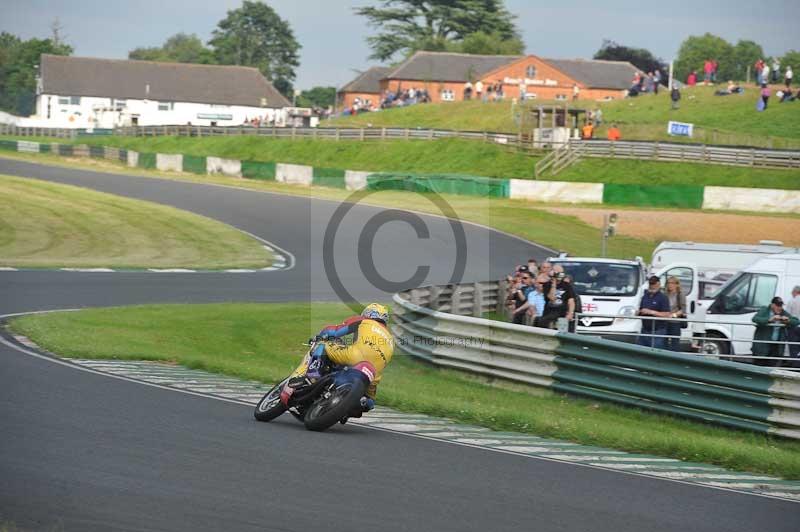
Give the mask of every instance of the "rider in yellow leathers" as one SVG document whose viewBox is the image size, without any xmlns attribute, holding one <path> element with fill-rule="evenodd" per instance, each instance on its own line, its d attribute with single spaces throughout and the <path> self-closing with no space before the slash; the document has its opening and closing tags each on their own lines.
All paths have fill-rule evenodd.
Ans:
<svg viewBox="0 0 800 532">
<path fill-rule="evenodd" d="M 307 364 L 303 362 L 292 374 L 288 383 L 289 387 L 295 387 L 307 380 L 313 382 L 320 377 L 320 370 L 324 364 L 325 357 L 334 364 L 344 366 L 353 366 L 361 362 L 370 362 L 375 369 L 375 374 L 362 405 L 364 412 L 373 409 L 377 390 L 377 386 L 381 379 L 383 370 L 392 358 L 394 346 L 393 338 L 387 327 L 389 311 L 385 305 L 373 303 L 366 306 L 360 315 L 351 317 L 340 324 L 328 326 L 322 329 L 315 339 L 319 340 Z M 343 342 L 333 342 L 334 339 L 342 339 L 351 334 L 352 338 Z"/>
</svg>

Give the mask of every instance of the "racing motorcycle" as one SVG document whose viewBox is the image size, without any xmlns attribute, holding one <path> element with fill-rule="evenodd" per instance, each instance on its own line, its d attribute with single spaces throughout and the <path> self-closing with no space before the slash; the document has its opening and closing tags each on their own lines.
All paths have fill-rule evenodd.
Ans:
<svg viewBox="0 0 800 532">
<path fill-rule="evenodd" d="M 309 431 L 324 431 L 339 422 L 343 424 L 351 417 L 360 417 L 365 403 L 365 394 L 375 375 L 375 367 L 367 361 L 351 366 L 338 366 L 327 361 L 320 369 L 320 378 L 313 382 L 304 377 L 287 377 L 264 395 L 255 408 L 254 415 L 258 421 L 268 422 L 288 411 L 297 419 L 302 422 Z M 311 362 L 311 356 L 320 339 L 315 339 L 306 344 L 309 348 L 303 360 L 301 376 L 305 374 Z M 288 386 L 291 379 L 292 387 Z"/>
</svg>

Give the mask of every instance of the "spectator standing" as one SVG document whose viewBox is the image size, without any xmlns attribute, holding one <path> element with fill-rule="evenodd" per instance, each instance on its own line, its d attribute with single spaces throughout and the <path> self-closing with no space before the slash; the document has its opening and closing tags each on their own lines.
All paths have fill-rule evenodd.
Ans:
<svg viewBox="0 0 800 532">
<path fill-rule="evenodd" d="M 776 84 L 779 82 L 780 70 L 780 61 L 777 57 L 773 59 L 771 72 L 772 78 L 772 83 Z"/>
<path fill-rule="evenodd" d="M 572 100 L 575 101 L 579 99 L 580 89 L 578 85 L 577 84 L 573 84 L 573 90 L 572 88 L 573 93 Z"/>
<path fill-rule="evenodd" d="M 517 308 L 514 312 L 514 323 L 518 323 L 518 318 L 520 323 L 524 323 L 524 317 L 527 316 L 531 317 L 533 326 L 540 326 L 541 318 L 543 316 L 546 303 L 546 299 L 543 290 L 543 282 L 538 278 L 533 278 L 532 283 L 532 289 L 527 291 L 525 304 Z"/>
<path fill-rule="evenodd" d="M 659 87 L 661 83 L 662 77 L 660 69 L 656 69 L 654 73 L 654 94 L 657 95 L 659 90 Z"/>
<path fill-rule="evenodd" d="M 565 274 L 561 265 L 558 264 L 553 267 L 553 276 L 549 282 L 543 288 L 546 295 L 546 303 L 544 313 L 540 321 L 540 326 L 547 328 L 554 328 L 559 317 L 563 317 L 570 321 L 574 320 L 575 306 L 575 297 L 573 287 L 568 283 L 564 281 Z"/>
<path fill-rule="evenodd" d="M 789 346 L 789 354 L 792 359 L 798 359 L 800 354 L 800 326 L 796 326 L 788 329 L 787 332 L 788 341 L 797 344 Z M 800 318 L 800 285 L 796 285 L 791 292 L 792 298 L 786 306 L 786 310 L 792 317 Z M 792 360 L 792 367 L 796 368 L 800 368 L 800 360 Z"/>
<path fill-rule="evenodd" d="M 786 70 L 785 68 L 784 80 L 787 90 L 790 90 L 793 77 L 793 71 L 791 65 L 787 65 Z"/>
<path fill-rule="evenodd" d="M 527 293 L 533 289 L 533 279 L 528 270 L 527 266 L 521 266 L 516 270 L 519 276 L 519 280 L 511 294 L 511 298 L 513 302 L 512 322 L 516 324 L 524 324 L 524 311 L 519 310 L 527 303 Z"/>
<path fill-rule="evenodd" d="M 770 81 L 770 68 L 768 64 L 764 63 L 762 70 L 761 84 L 764 85 L 768 84 Z"/>
<path fill-rule="evenodd" d="M 464 99 L 466 100 L 470 100 L 472 96 L 473 87 L 471 82 L 467 81 L 464 86 Z"/>
<path fill-rule="evenodd" d="M 717 81 L 717 76 L 719 64 L 716 59 L 712 59 L 712 71 L 711 80 L 714 85 Z"/>
<path fill-rule="evenodd" d="M 686 84 L 691 87 L 695 86 L 697 82 L 697 75 L 696 71 L 693 71 L 688 75 Z"/>
<path fill-rule="evenodd" d="M 643 295 L 640 304 L 638 315 L 662 318 L 671 317 L 669 298 L 661 291 L 661 286 L 659 277 L 654 275 L 649 278 L 648 283 L 648 289 Z M 663 349 L 665 345 L 665 337 L 667 330 L 666 321 L 661 320 L 643 319 L 641 326 L 641 333 L 637 340 L 637 344 L 649 347 L 653 347 Z"/>
<path fill-rule="evenodd" d="M 479 79 L 475 84 L 474 89 L 475 87 L 475 93 L 476 99 L 480 100 L 485 101 L 484 96 L 484 88 L 483 84 Z"/>
<path fill-rule="evenodd" d="M 704 75 L 704 85 L 710 85 L 711 81 L 713 69 L 713 63 L 711 59 L 707 59 L 704 63 L 703 69 Z"/>
<path fill-rule="evenodd" d="M 768 105 L 768 101 L 770 97 L 771 93 L 771 91 L 769 87 L 765 82 L 764 84 L 762 84 L 761 94 L 761 98 L 763 103 L 763 110 L 766 110 Z"/>
<path fill-rule="evenodd" d="M 756 76 L 756 83 L 760 86 L 763 82 L 762 74 L 763 72 L 764 62 L 762 59 L 758 59 L 755 64 L 754 68 Z"/>
<path fill-rule="evenodd" d="M 530 272 L 534 277 L 539 275 L 539 268 L 537 260 L 533 258 L 529 258 L 527 262 L 527 265 Z"/>
<path fill-rule="evenodd" d="M 599 127 L 603 122 L 603 113 L 601 108 L 599 108 L 594 111 L 594 117 L 593 124 L 594 122 L 595 127 Z"/>
<path fill-rule="evenodd" d="M 686 298 L 678 278 L 674 276 L 669 276 L 667 280 L 666 294 L 669 301 L 671 316 L 673 318 L 686 318 Z M 666 348 L 673 351 L 680 351 L 680 340 L 681 330 L 687 322 L 675 321 L 668 321 L 667 328 Z"/>
<path fill-rule="evenodd" d="M 757 357 L 782 357 L 785 349 L 785 344 L 787 337 L 787 328 L 797 327 L 800 322 L 796 317 L 790 315 L 783 307 L 783 300 L 779 297 L 774 297 L 769 305 L 761 308 L 751 320 L 757 325 L 753 340 L 752 354 Z M 753 358 L 754 364 L 762 366 L 780 367 L 781 360 L 771 359 Z"/>
<path fill-rule="evenodd" d="M 616 124 L 612 124 L 612 126 L 608 129 L 607 134 L 607 136 L 608 140 L 613 141 L 617 141 L 621 139 L 621 133 Z"/>
<path fill-rule="evenodd" d="M 670 96 L 672 104 L 671 109 L 675 110 L 679 108 L 679 103 L 678 103 L 681 98 L 681 94 L 679 89 L 678 89 L 677 85 L 673 85 Z"/>
<path fill-rule="evenodd" d="M 584 140 L 591 140 L 593 137 L 594 127 L 591 121 L 587 121 L 585 125 L 581 128 L 581 138 Z"/>
<path fill-rule="evenodd" d="M 569 322 L 568 328 L 569 332 L 575 332 L 576 328 L 577 320 L 577 315 L 583 312 L 583 307 L 580 295 L 575 288 L 573 281 L 573 277 L 567 273 L 564 278 L 564 282 L 568 283 L 572 287 L 575 301 L 575 306 L 574 304 L 575 311 L 573 317 Z"/>
</svg>

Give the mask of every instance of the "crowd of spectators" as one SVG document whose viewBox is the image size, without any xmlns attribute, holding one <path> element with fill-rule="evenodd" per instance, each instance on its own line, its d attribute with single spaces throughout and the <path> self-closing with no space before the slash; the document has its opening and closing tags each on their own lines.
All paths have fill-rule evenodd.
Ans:
<svg viewBox="0 0 800 532">
<path fill-rule="evenodd" d="M 516 324 L 524 324 L 547 328 L 556 328 L 559 317 L 567 320 L 569 330 L 575 332 L 575 316 L 581 309 L 580 297 L 573 289 L 571 278 L 565 274 L 562 266 L 545 261 L 540 266 L 535 259 L 530 259 L 526 264 L 517 266 L 513 274 L 507 277 L 506 305 L 511 321 Z"/>
</svg>

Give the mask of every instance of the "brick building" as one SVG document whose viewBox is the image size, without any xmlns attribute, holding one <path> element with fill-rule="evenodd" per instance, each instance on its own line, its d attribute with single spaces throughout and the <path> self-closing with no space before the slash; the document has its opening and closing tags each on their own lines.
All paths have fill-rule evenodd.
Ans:
<svg viewBox="0 0 800 532">
<path fill-rule="evenodd" d="M 556 100 L 571 100 L 577 85 L 579 100 L 605 100 L 623 98 L 638 70 L 631 63 L 618 61 L 545 59 L 534 55 L 520 56 L 493 56 L 422 51 L 415 54 L 395 68 L 383 75 L 379 82 L 381 92 L 426 88 L 433 102 L 464 100 L 466 82 L 474 86 L 479 80 L 486 91 L 489 86 L 502 85 L 504 98 Z M 351 93 L 345 90 L 349 85 L 341 90 L 343 100 Z"/>
<path fill-rule="evenodd" d="M 369 101 L 372 105 L 379 106 L 381 98 L 381 79 L 392 70 L 389 67 L 378 67 L 369 68 L 343 87 L 337 93 L 337 108 L 341 109 L 352 107 L 355 99 L 358 98 L 363 102 Z"/>
</svg>

